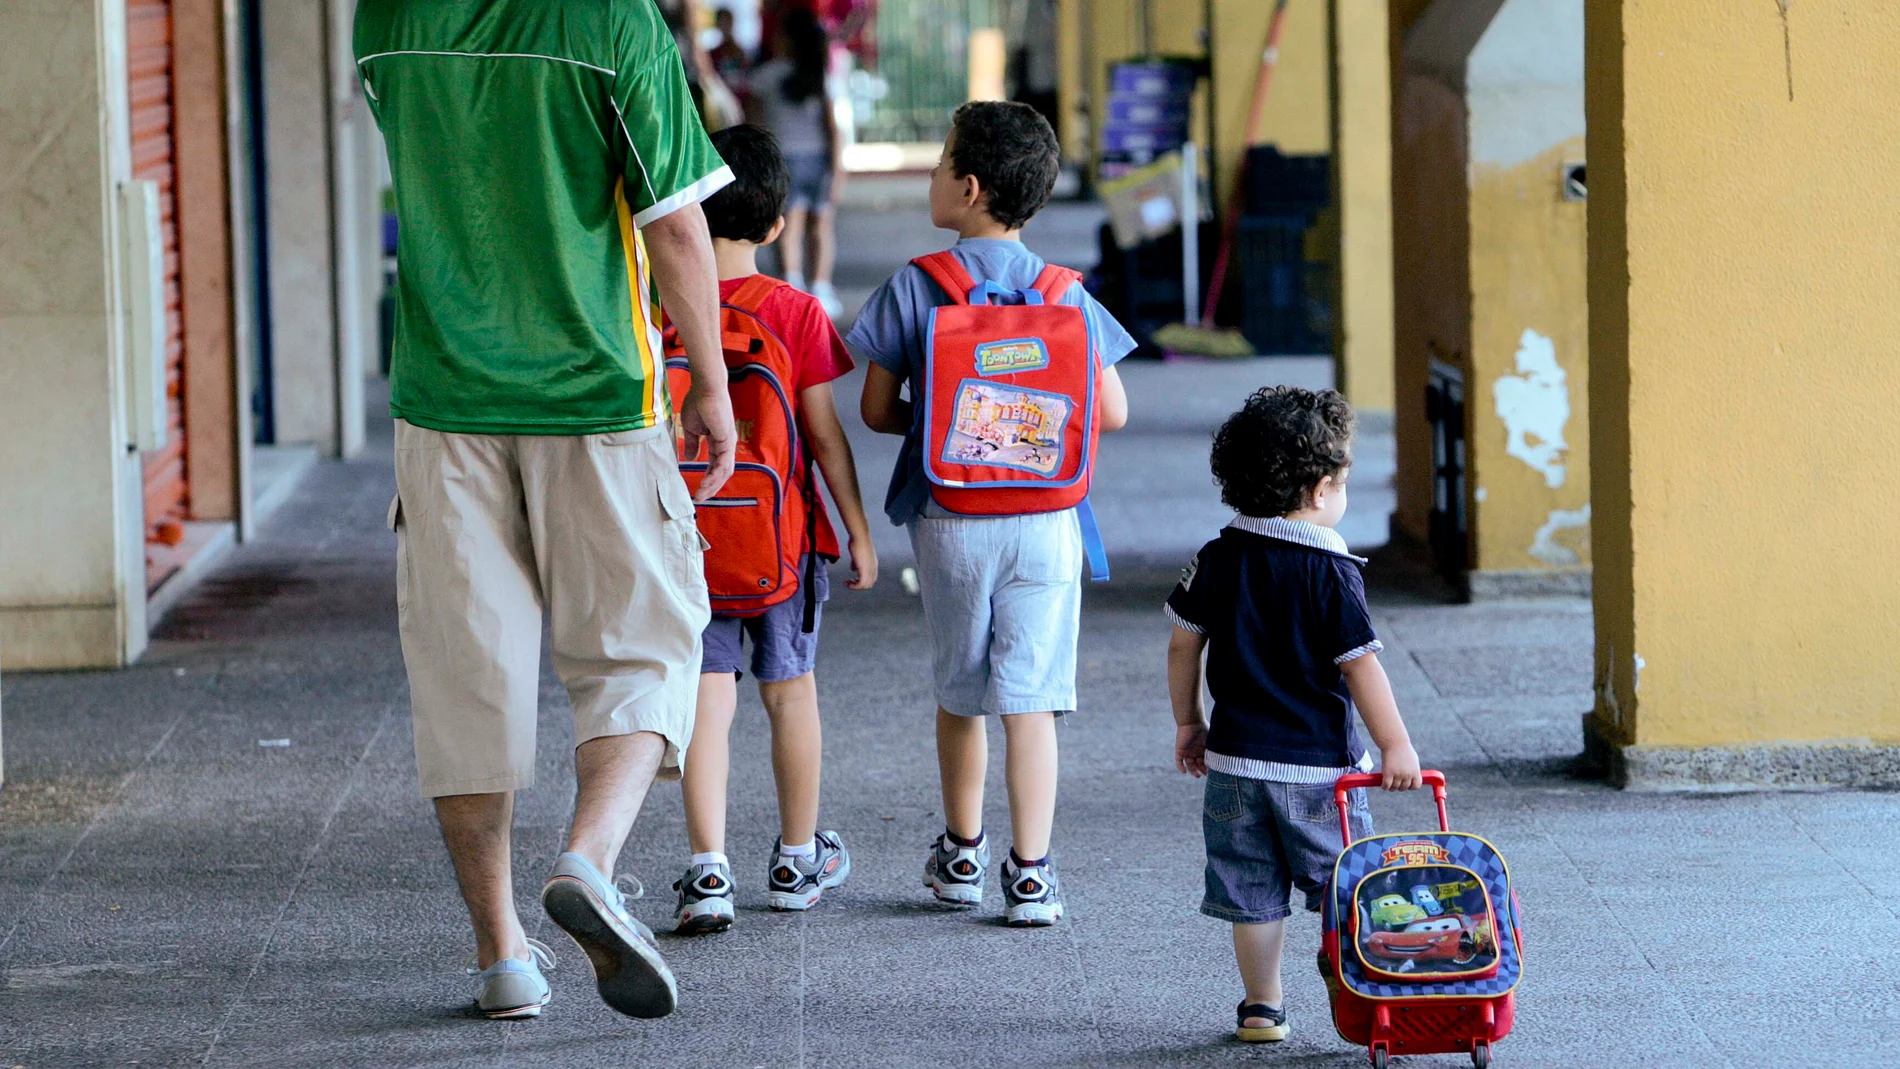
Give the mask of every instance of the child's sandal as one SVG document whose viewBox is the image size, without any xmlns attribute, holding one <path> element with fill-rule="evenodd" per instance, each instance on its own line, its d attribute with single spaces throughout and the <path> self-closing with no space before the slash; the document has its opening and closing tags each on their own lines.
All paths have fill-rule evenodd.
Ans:
<svg viewBox="0 0 1900 1069">
<path fill-rule="evenodd" d="M 1284 1010 L 1261 1004 L 1242 1004 L 1237 1007 L 1237 1021 L 1235 1035 L 1240 1041 L 1252 1043 L 1284 1041 L 1290 1032 Z M 1266 1027 L 1249 1027 L 1246 1022 L 1250 1019 L 1258 1019 L 1270 1022 Z"/>
</svg>

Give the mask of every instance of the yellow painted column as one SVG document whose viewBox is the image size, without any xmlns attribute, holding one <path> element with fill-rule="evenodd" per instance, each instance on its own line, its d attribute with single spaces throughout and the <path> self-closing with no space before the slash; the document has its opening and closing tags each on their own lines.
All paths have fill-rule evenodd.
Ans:
<svg viewBox="0 0 1900 1069">
<path fill-rule="evenodd" d="M 1393 175 L 1398 468 L 1395 530 L 1415 540 L 1432 538 L 1434 555 L 1447 571 L 1460 572 L 1473 598 L 1586 591 L 1591 557 L 1584 202 L 1566 193 L 1566 168 L 1585 159 L 1581 8 L 1556 0 L 1434 0 L 1408 9 L 1412 21 L 1396 24 Z M 1431 469 L 1442 446 L 1425 407 L 1427 384 L 1434 379 L 1462 391 L 1462 419 L 1444 416 L 1446 434 L 1462 431 L 1463 491 L 1439 494 Z M 1456 530 L 1460 507 L 1466 530 Z"/>
<path fill-rule="evenodd" d="M 1314 0 L 1293 0 L 1282 35 L 1278 62 L 1262 123 L 1259 143 L 1274 144 L 1287 154 L 1322 154 L 1331 151 L 1329 23 L 1326 5 Z M 1242 153 L 1247 114 L 1273 5 L 1265 0 L 1215 0 L 1210 38 L 1217 107 L 1216 156 L 1209 171 L 1225 203 Z M 1077 85 L 1088 87 L 1091 122 L 1097 141 L 1106 115 L 1107 71 L 1111 63 L 1137 57 L 1144 32 L 1139 24 L 1141 5 L 1131 0 L 1088 0 L 1078 13 L 1078 38 L 1072 48 L 1080 65 L 1086 59 L 1093 67 L 1078 71 Z M 1202 8 L 1198 2 L 1165 3 L 1156 1 L 1147 37 L 1155 52 L 1165 55 L 1201 54 Z M 1204 137 L 1204 102 L 1197 97 L 1194 114 L 1195 137 Z"/>
<path fill-rule="evenodd" d="M 1900 373 L 1891 353 L 1900 334 L 1900 193 L 1890 169 L 1900 145 L 1900 118 L 1890 105 L 1900 87 L 1900 7 L 1856 4 L 1851 17 L 1822 5 L 1738 6 L 1717 0 L 1656 4 L 1587 0 L 1590 338 L 1598 700 L 1585 728 L 1592 750 L 1618 780 L 1640 786 L 1900 784 L 1900 667 L 1890 647 L 1900 626 L 1900 423 L 1894 412 Z"/>
<path fill-rule="evenodd" d="M 1057 0 L 1058 40 L 1058 105 L 1060 120 L 1057 132 L 1063 148 L 1064 157 L 1068 162 L 1086 164 L 1090 142 L 1089 133 L 1089 112 L 1097 106 L 1094 98 L 1087 95 L 1089 84 L 1085 79 L 1090 46 L 1084 0 Z"/>
<path fill-rule="evenodd" d="M 1565 165 L 1584 160 L 1583 13 L 1575 3 L 1550 0 L 1508 0 L 1494 7 L 1463 67 L 1468 134 L 1470 342 L 1466 391 L 1471 525 L 1469 587 L 1474 598 L 1533 593 L 1586 593 L 1591 559 L 1585 202 L 1566 194 Z M 1467 4 L 1482 13 L 1490 3 Z"/>
<path fill-rule="evenodd" d="M 1292 0 L 1280 40 L 1277 62 L 1265 108 L 1258 143 L 1275 145 L 1286 154 L 1325 154 L 1332 150 L 1330 90 L 1329 21 L 1327 6 L 1314 0 Z M 1217 85 L 1217 157 L 1213 162 L 1222 204 L 1226 203 L 1244 147 L 1246 121 L 1274 4 L 1266 0 L 1216 0 L 1213 40 L 1213 76 Z M 1157 11 L 1167 10 L 1168 4 L 1156 4 Z"/>
<path fill-rule="evenodd" d="M 1335 147 L 1335 197 L 1340 217 L 1339 296 L 1335 341 L 1340 389 L 1364 415 L 1390 416 L 1394 409 L 1394 297 L 1393 292 L 1390 88 L 1386 6 L 1384 0 L 1332 0 L 1333 42 L 1332 140 Z"/>
</svg>

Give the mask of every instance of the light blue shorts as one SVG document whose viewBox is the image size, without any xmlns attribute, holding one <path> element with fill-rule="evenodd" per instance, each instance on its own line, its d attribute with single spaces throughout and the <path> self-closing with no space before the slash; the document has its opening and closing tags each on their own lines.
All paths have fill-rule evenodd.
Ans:
<svg viewBox="0 0 1900 1069">
<path fill-rule="evenodd" d="M 932 638 L 936 698 L 943 710 L 959 716 L 1072 711 L 1076 705 L 1076 656 L 1079 631 L 1083 546 L 1074 510 L 1010 517 L 970 518 L 949 516 L 934 505 L 908 524 L 927 624 Z"/>
</svg>

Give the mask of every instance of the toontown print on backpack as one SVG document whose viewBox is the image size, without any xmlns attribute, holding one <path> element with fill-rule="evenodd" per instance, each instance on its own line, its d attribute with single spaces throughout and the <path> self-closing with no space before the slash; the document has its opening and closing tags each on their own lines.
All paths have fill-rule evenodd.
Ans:
<svg viewBox="0 0 1900 1069">
<path fill-rule="evenodd" d="M 725 616 L 755 616 L 803 591 L 807 593 L 806 630 L 813 620 L 814 573 L 822 557 L 836 560 L 839 550 L 817 494 L 810 456 L 800 430 L 795 399 L 803 384 L 795 357 L 784 339 L 765 322 L 758 312 L 787 283 L 757 274 L 744 278 L 721 304 L 721 335 L 738 438 L 734 474 L 716 496 L 698 504 L 697 525 L 712 547 L 706 558 L 706 575 L 713 612 Z M 676 412 L 691 385 L 690 371 L 675 330 L 667 330 L 667 389 Z M 704 443 L 697 455 L 680 459 L 687 486 L 696 491 L 707 467 Z"/>
<path fill-rule="evenodd" d="M 976 282 L 948 250 L 913 260 L 954 302 L 932 310 L 924 366 L 923 463 L 935 502 L 957 515 L 996 516 L 1052 512 L 1077 506 L 1086 499 L 1100 429 L 1097 392 L 1101 363 L 1083 308 L 1057 303 L 1080 276 L 1070 269 L 1048 264 L 1030 289 L 1009 292 L 992 282 Z"/>
</svg>

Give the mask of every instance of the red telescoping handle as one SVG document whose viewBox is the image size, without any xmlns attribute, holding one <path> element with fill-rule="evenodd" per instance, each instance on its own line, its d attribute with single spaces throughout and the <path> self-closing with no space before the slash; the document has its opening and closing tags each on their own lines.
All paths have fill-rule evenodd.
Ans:
<svg viewBox="0 0 1900 1069">
<path fill-rule="evenodd" d="M 1352 838 L 1349 820 L 1347 795 L 1350 790 L 1365 787 L 1376 787 L 1382 783 L 1382 775 L 1374 773 L 1353 773 L 1339 778 L 1334 785 L 1335 800 L 1341 826 L 1343 843 L 1350 845 Z M 1437 811 L 1441 831 L 1450 831 L 1446 806 L 1446 782 L 1444 774 L 1437 770 L 1423 770 L 1420 775 L 1423 783 L 1431 786 Z"/>
</svg>

